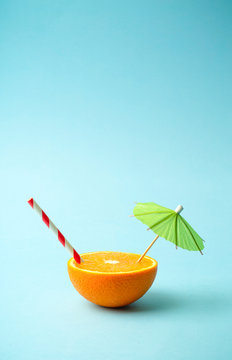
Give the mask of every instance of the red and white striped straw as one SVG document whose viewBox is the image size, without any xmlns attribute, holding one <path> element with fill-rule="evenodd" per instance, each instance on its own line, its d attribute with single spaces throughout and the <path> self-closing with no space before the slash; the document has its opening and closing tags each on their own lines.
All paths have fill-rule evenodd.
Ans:
<svg viewBox="0 0 232 360">
<path fill-rule="evenodd" d="M 42 219 L 44 222 L 53 232 L 58 238 L 58 239 L 61 243 L 69 252 L 73 257 L 77 263 L 83 262 L 83 260 L 80 256 L 68 241 L 44 212 L 33 198 L 30 198 L 28 201 L 29 205 L 33 208 Z"/>
</svg>

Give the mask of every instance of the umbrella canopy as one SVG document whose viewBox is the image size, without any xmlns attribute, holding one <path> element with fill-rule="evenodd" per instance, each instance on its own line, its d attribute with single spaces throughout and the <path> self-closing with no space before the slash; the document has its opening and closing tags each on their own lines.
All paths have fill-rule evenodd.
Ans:
<svg viewBox="0 0 232 360">
<path fill-rule="evenodd" d="M 178 247 L 192 251 L 200 251 L 201 254 L 203 254 L 201 250 L 204 249 L 203 240 L 189 224 L 179 213 L 184 209 L 180 204 L 175 211 L 161 206 L 152 202 L 147 203 L 137 203 L 133 211 L 134 216 L 143 223 L 147 225 L 150 229 L 158 235 L 173 243 Z"/>
</svg>

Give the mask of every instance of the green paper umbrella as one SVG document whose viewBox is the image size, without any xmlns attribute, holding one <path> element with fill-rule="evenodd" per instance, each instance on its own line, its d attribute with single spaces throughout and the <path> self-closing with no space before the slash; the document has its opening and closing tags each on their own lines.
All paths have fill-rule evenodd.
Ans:
<svg viewBox="0 0 232 360">
<path fill-rule="evenodd" d="M 151 230 L 157 234 L 156 238 L 153 241 L 142 255 L 138 261 L 140 261 L 154 243 L 158 238 L 160 236 L 173 243 L 178 247 L 192 251 L 199 251 L 203 255 L 202 251 L 201 251 L 204 247 L 202 239 L 189 224 L 180 214 L 183 209 L 182 205 L 178 205 L 175 211 L 161 206 L 156 204 L 152 202 L 147 203 L 137 203 L 133 211 L 134 216 L 143 223 L 149 227 L 148 230 L 152 229 Z"/>
</svg>

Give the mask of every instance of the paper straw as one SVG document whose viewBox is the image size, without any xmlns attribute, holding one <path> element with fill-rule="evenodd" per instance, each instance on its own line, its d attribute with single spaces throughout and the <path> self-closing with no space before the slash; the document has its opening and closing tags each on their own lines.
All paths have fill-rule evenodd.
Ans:
<svg viewBox="0 0 232 360">
<path fill-rule="evenodd" d="M 33 198 L 30 198 L 28 201 L 29 205 L 33 208 L 42 219 L 46 225 L 50 228 L 57 237 L 60 242 L 69 252 L 78 264 L 79 263 L 84 261 L 72 246 L 69 242 L 58 229 L 45 213 L 40 207 L 37 203 Z"/>
</svg>

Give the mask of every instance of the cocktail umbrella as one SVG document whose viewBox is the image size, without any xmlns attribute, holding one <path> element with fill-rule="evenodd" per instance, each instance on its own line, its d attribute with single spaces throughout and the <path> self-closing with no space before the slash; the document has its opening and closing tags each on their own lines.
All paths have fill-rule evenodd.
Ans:
<svg viewBox="0 0 232 360">
<path fill-rule="evenodd" d="M 183 205 L 178 205 L 175 211 L 161 206 L 152 202 L 147 203 L 137 203 L 133 211 L 134 216 L 143 223 L 149 227 L 148 230 L 150 229 L 158 235 L 156 237 L 149 246 L 141 256 L 138 261 L 141 261 L 147 252 L 158 238 L 160 236 L 173 243 L 178 247 L 192 251 L 199 251 L 203 255 L 202 251 L 201 251 L 204 247 L 203 240 L 189 224 L 180 214 L 183 209 Z"/>
</svg>

